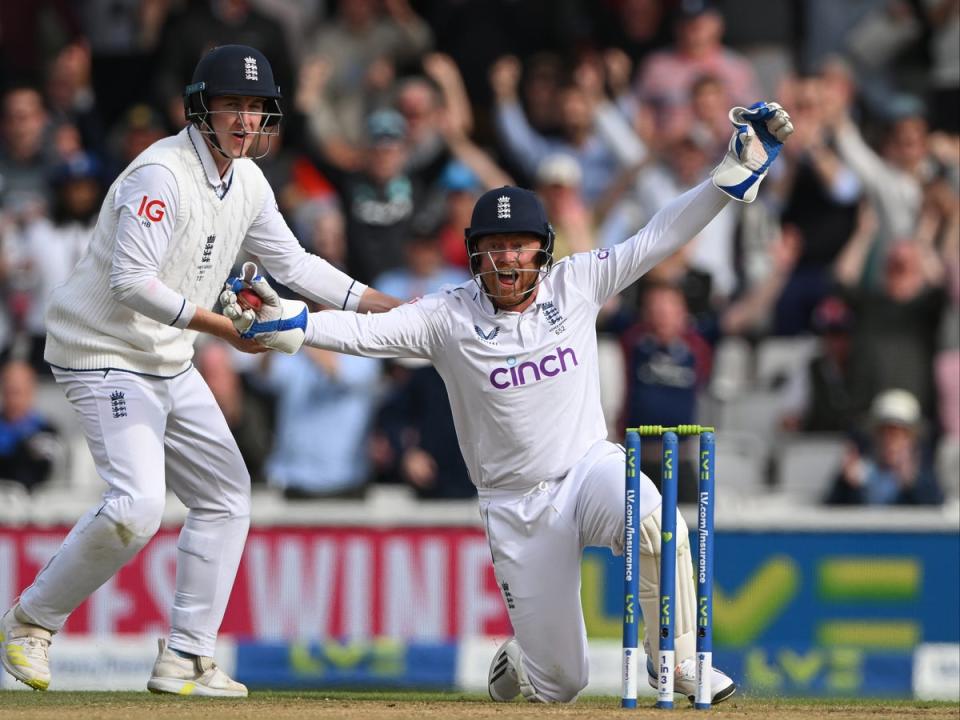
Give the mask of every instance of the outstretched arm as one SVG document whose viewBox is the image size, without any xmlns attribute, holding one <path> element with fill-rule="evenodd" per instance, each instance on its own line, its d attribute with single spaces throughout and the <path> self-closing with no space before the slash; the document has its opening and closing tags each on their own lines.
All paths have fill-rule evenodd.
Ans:
<svg viewBox="0 0 960 720">
<path fill-rule="evenodd" d="M 661 261 L 673 254 L 698 234 L 725 206 L 731 198 L 746 202 L 752 201 L 756 196 L 759 185 L 784 141 L 792 131 L 789 116 L 775 103 L 759 103 L 750 109 L 736 108 L 730 112 L 735 128 L 727 154 L 713 173 L 712 179 L 704 182 L 673 200 L 656 213 L 649 223 L 632 237 L 613 248 L 572 256 L 570 270 L 578 279 L 578 283 L 598 305 L 627 287 Z"/>
<path fill-rule="evenodd" d="M 392 358 L 403 357 L 429 358 L 433 348 L 442 346 L 443 311 L 440 296 L 431 296 L 396 307 L 387 312 L 365 314 L 346 311 L 325 311 L 309 314 L 303 301 L 281 299 L 266 280 L 258 274 L 254 263 L 244 263 L 242 276 L 228 281 L 220 297 L 223 313 L 231 322 L 241 338 L 254 340 L 266 347 L 290 354 L 296 353 L 305 342 L 309 346 L 368 357 Z M 256 294 L 251 305 L 250 291 Z"/>
</svg>

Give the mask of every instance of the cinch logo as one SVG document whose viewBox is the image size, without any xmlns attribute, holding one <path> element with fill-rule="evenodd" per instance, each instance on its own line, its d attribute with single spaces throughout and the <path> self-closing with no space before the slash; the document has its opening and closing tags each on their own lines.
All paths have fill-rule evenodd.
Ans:
<svg viewBox="0 0 960 720">
<path fill-rule="evenodd" d="M 165 203 L 160 200 L 149 200 L 148 196 L 144 195 L 140 206 L 137 212 L 137 216 L 142 217 L 146 217 L 149 221 L 158 222 L 164 218 Z"/>
<path fill-rule="evenodd" d="M 530 382 L 538 382 L 544 377 L 552 377 L 568 370 L 568 361 L 572 363 L 571 367 L 577 366 L 578 362 L 573 349 L 557 347 L 556 354 L 549 354 L 538 361 L 526 361 L 517 365 L 516 358 L 512 357 L 507 360 L 508 367 L 495 368 L 490 374 L 489 378 L 492 385 L 499 390 L 522 386 Z"/>
</svg>

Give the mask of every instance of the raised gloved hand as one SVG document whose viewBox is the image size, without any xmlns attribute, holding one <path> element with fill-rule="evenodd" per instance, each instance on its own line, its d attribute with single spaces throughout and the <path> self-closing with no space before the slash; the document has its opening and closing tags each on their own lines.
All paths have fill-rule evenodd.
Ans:
<svg viewBox="0 0 960 720">
<path fill-rule="evenodd" d="M 220 296 L 223 314 L 230 319 L 240 335 L 245 338 L 251 338 L 267 347 L 288 354 L 295 354 L 304 342 L 308 313 L 306 304 L 302 301 L 282 299 L 263 277 L 257 274 L 257 265 L 247 261 L 242 268 L 242 275 L 227 281 Z M 263 303 L 258 310 L 244 309 L 239 305 L 237 293 L 246 288 L 253 290 Z"/>
<path fill-rule="evenodd" d="M 735 107 L 730 110 L 729 117 L 735 128 L 727 153 L 712 174 L 713 183 L 719 189 L 737 200 L 751 203 L 756 197 L 760 183 L 786 140 L 794 129 L 789 115 L 778 103 L 759 102 L 749 108 Z"/>
</svg>

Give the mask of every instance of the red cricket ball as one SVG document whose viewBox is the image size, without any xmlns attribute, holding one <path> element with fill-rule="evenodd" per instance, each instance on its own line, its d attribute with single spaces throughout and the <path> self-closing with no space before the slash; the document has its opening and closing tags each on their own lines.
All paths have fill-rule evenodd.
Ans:
<svg viewBox="0 0 960 720">
<path fill-rule="evenodd" d="M 238 303 L 243 310 L 249 309 L 258 312 L 262 305 L 262 299 L 251 289 L 248 288 L 240 290 L 237 294 L 237 299 Z"/>
</svg>

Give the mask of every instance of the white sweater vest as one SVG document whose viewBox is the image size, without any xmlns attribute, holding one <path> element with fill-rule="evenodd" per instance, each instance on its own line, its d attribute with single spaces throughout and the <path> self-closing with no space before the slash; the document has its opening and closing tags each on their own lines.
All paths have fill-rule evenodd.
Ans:
<svg viewBox="0 0 960 720">
<path fill-rule="evenodd" d="M 196 148 L 185 129 L 177 135 L 158 141 L 136 158 L 109 187 L 88 251 L 68 281 L 53 291 L 48 311 L 45 359 L 53 365 L 75 370 L 119 369 L 160 376 L 173 376 L 189 368 L 197 333 L 157 322 L 116 301 L 109 287 L 120 207 L 115 206 L 118 183 L 136 169 L 149 164 L 162 165 L 173 173 L 178 188 L 179 206 L 170 243 L 162 260 L 158 280 L 200 307 L 212 308 L 233 265 L 246 234 L 262 207 L 268 185 L 258 165 L 247 159 L 235 161 L 231 186 L 221 201 L 208 182 Z"/>
</svg>

